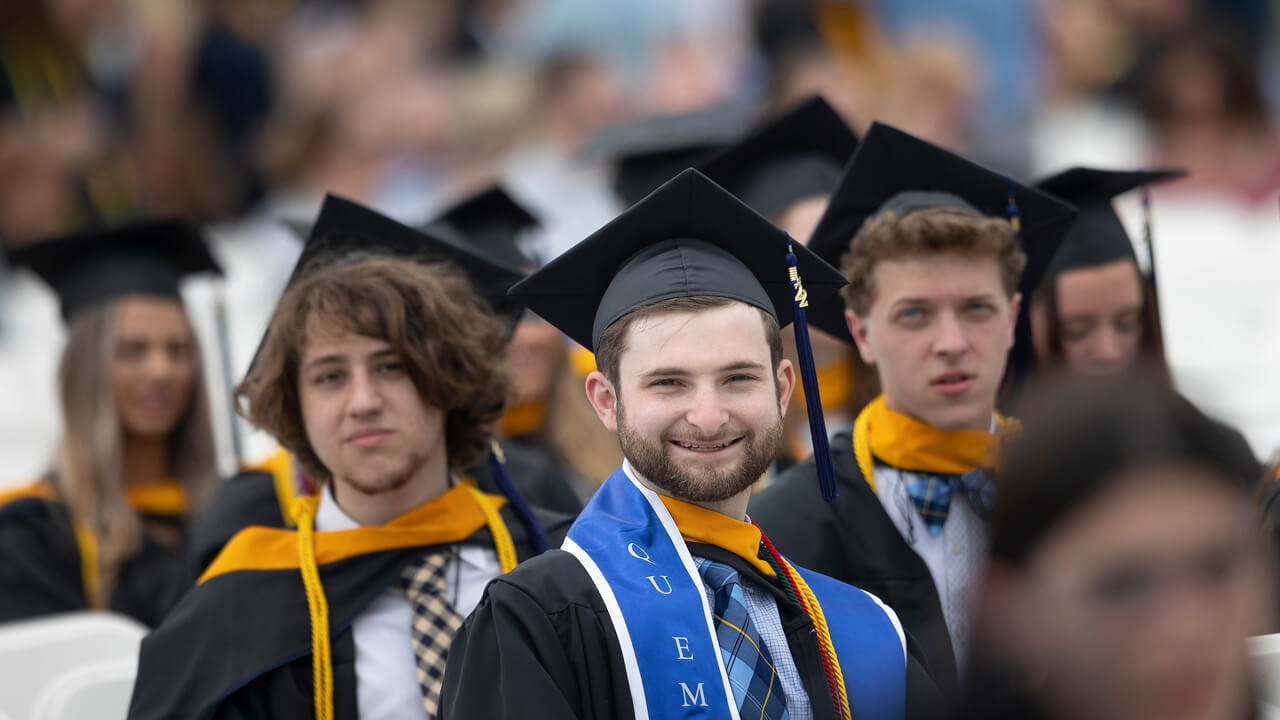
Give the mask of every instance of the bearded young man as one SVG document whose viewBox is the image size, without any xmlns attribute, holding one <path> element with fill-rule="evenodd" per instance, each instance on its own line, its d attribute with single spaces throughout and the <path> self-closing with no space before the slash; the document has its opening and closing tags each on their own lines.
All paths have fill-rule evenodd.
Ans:
<svg viewBox="0 0 1280 720">
<path fill-rule="evenodd" d="M 840 433 L 831 442 L 840 498 L 824 504 L 811 486 L 818 469 L 812 460 L 792 467 L 752 502 L 752 513 L 784 552 L 832 577 L 875 593 L 899 614 L 908 633 L 919 640 L 933 678 L 945 694 L 954 696 L 971 632 L 970 611 L 985 553 L 986 517 L 994 500 L 992 477 L 1001 432 L 1015 425 L 995 412 L 1021 302 L 1020 285 L 1040 277 L 1074 214 L 1067 205 L 903 132 L 875 123 L 862 141 L 809 245 L 817 254 L 840 267 L 850 282 L 841 292 L 844 302 L 819 304 L 811 316 L 814 325 L 855 344 L 863 359 L 877 370 L 883 393 L 858 414 L 852 433 Z M 1018 212 L 1026 241 L 1019 243 L 1017 227 L 1005 213 Z"/>
<path fill-rule="evenodd" d="M 795 567 L 778 555 L 745 513 L 752 486 L 777 453 L 785 410 L 796 382 L 795 368 L 781 356 L 780 326 L 791 322 L 796 291 L 787 274 L 787 236 L 695 170 L 687 170 L 511 291 L 513 295 L 596 353 L 599 369 L 586 378 L 586 392 L 602 423 L 619 437 L 625 463 L 606 480 L 570 531 L 561 551 L 550 551 L 495 582 L 455 639 L 444 688 L 443 718 L 675 718 L 679 717 L 850 718 L 899 718 L 909 711 L 932 717 L 937 693 L 916 661 L 893 613 L 872 595 Z M 837 272 L 802 247 L 794 247 L 796 267 L 810 298 L 830 297 L 843 282 Z"/>
</svg>

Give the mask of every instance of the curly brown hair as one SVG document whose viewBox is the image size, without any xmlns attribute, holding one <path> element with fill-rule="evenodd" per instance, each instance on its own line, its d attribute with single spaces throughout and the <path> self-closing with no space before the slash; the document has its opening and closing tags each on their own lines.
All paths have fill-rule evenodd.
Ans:
<svg viewBox="0 0 1280 720">
<path fill-rule="evenodd" d="M 269 433 L 294 455 L 310 477 L 325 483 L 332 478 L 308 442 L 298 394 L 298 366 L 307 343 L 306 330 L 310 318 L 317 314 L 355 334 L 385 340 L 407 365 L 408 372 L 423 401 L 445 412 L 445 443 L 450 469 L 460 469 L 473 463 L 489 447 L 490 425 L 502 415 L 509 388 L 503 361 L 508 331 L 456 268 L 444 263 L 423 264 L 387 258 L 369 258 L 352 262 L 332 261 L 315 263 L 303 279 L 287 289 L 279 301 L 254 365 L 235 391 L 237 411 L 256 426 Z"/>
<path fill-rule="evenodd" d="M 994 256 L 1000 263 L 1003 288 L 1010 297 L 1016 292 L 1027 257 L 1017 246 L 1011 224 L 1005 219 L 989 217 L 961 208 L 931 208 L 900 215 L 894 212 L 884 212 L 870 218 L 853 238 L 848 251 L 841 258 L 841 271 L 850 282 L 840 290 L 847 306 L 861 317 L 868 313 L 875 296 L 874 269 L 879 261 L 934 253 L 947 252 Z"/>
</svg>

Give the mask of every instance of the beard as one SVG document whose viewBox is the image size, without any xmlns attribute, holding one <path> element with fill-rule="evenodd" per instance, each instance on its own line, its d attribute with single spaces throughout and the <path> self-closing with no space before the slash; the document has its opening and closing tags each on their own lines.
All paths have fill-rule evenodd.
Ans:
<svg viewBox="0 0 1280 720">
<path fill-rule="evenodd" d="M 362 494 L 371 496 L 388 493 L 404 487 L 426 462 L 426 455 L 419 450 L 412 450 L 396 467 L 385 469 L 377 469 L 366 466 L 354 468 L 352 472 L 346 473 L 339 481 Z"/>
<path fill-rule="evenodd" d="M 747 431 L 739 442 L 743 445 L 744 457 L 734 466 L 723 470 L 691 469 L 682 466 L 672 459 L 668 448 L 671 439 L 664 433 L 656 443 L 644 437 L 627 424 L 620 404 L 617 413 L 619 443 L 623 453 L 639 473 L 668 496 L 685 501 L 697 503 L 725 501 L 746 490 L 762 476 L 774 459 L 783 437 L 783 420 L 779 414 L 775 422 L 761 432 Z M 692 438 L 704 442 L 714 439 Z"/>
</svg>

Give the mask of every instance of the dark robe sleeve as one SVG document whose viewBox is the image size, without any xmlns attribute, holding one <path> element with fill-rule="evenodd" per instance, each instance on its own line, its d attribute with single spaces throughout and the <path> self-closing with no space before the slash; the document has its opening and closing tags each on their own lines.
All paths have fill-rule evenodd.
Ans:
<svg viewBox="0 0 1280 720">
<path fill-rule="evenodd" d="M 219 486 L 209 504 L 195 519 L 188 534 L 186 565 L 189 584 L 193 584 L 235 534 L 248 526 L 283 527 L 284 522 L 272 475 L 261 471 L 245 471 L 231 477 Z"/>
<path fill-rule="evenodd" d="M 112 594 L 111 607 L 113 611 L 129 615 L 151 628 L 157 627 L 168 613 L 178 602 L 188 587 L 182 550 L 170 548 L 151 538 L 145 536 L 140 551 L 123 566 Z"/>
<path fill-rule="evenodd" d="M 264 718 L 280 718 L 311 717 L 314 706 L 314 691 L 311 656 L 307 655 L 257 677 L 227 697 L 213 713 L 210 720 L 254 720 Z M 331 651 L 334 683 L 334 715 L 337 720 L 356 720 L 358 716 L 356 689 L 354 633 L 349 629 L 334 638 Z"/>
<path fill-rule="evenodd" d="M 945 698 L 937 683 L 929 671 L 923 651 L 911 635 L 907 634 L 906 696 L 905 713 L 906 720 L 925 720 L 950 717 L 954 710 L 954 701 Z"/>
<path fill-rule="evenodd" d="M 577 560 L 562 551 L 550 551 L 489 584 L 485 597 L 456 636 L 447 661 L 440 720 L 539 720 L 543 719 L 624 720 L 633 716 L 624 666 L 606 609 Z"/>
<path fill-rule="evenodd" d="M 64 512 L 55 504 L 39 498 L 22 498 L 0 507 L 0 623 L 83 609 L 86 604 L 81 576 L 79 551 Z"/>
</svg>

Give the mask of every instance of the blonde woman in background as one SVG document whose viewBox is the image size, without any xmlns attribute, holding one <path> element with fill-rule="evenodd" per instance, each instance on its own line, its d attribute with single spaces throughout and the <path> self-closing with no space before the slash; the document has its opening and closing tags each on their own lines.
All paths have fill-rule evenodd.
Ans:
<svg viewBox="0 0 1280 720">
<path fill-rule="evenodd" d="M 0 622 L 81 609 L 107 609 L 134 617 L 148 626 L 156 626 L 184 589 L 183 556 L 186 521 L 203 503 L 217 482 L 215 450 L 198 344 L 177 290 L 180 278 L 191 273 L 220 271 L 197 232 L 179 221 L 150 221 L 105 231 L 93 231 L 27 246 L 10 253 L 10 262 L 37 272 L 59 294 L 68 337 L 58 372 L 63 434 L 51 474 L 32 486 L 0 495 Z"/>
</svg>

